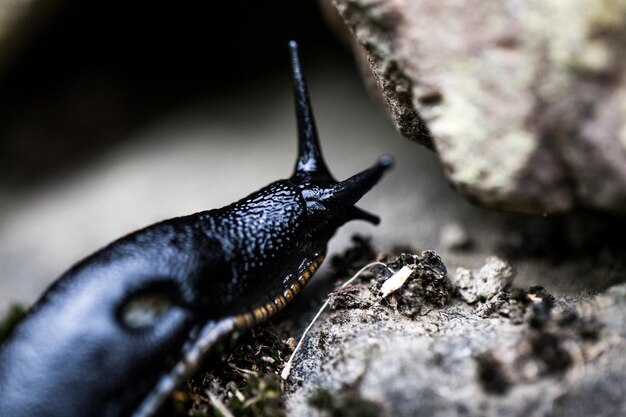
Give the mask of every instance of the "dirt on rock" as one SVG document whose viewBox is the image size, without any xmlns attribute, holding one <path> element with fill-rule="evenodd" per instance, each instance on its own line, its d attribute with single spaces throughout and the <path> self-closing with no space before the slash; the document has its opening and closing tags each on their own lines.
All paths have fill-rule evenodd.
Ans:
<svg viewBox="0 0 626 417">
<path fill-rule="evenodd" d="M 614 327 L 625 317 L 626 291 L 620 286 L 611 288 L 612 302 L 606 302 L 606 295 L 568 299 L 556 297 L 542 287 L 515 288 L 512 278 L 512 266 L 504 259 L 488 258 L 479 271 L 485 271 L 483 285 L 491 290 L 470 301 L 448 276 L 445 265 L 433 251 L 424 251 L 419 255 L 404 253 L 398 256 L 387 255 L 378 257 L 387 267 L 376 267 L 355 284 L 332 293 L 330 305 L 332 309 L 305 340 L 286 385 L 288 414 L 302 416 L 323 416 L 344 415 L 335 408 L 336 404 L 345 404 L 346 386 L 350 396 L 375 405 L 378 415 L 409 416 L 449 415 L 454 416 L 546 416 L 561 415 L 584 416 L 590 412 L 590 405 L 580 406 L 581 398 L 592 396 L 612 396 L 614 384 L 626 384 L 624 326 Z M 402 287 L 386 299 L 380 293 L 381 284 L 405 265 L 414 269 Z M 595 407 L 593 415 L 614 416 L 626 408 L 626 400 L 621 398 Z M 599 376 L 610 375 L 611 384 Z M 312 403 L 306 398 L 318 398 Z"/>
</svg>

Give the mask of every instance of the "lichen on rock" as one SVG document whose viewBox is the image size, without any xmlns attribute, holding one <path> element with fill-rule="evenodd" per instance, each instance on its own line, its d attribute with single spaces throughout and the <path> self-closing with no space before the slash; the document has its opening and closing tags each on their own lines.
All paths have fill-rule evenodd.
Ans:
<svg viewBox="0 0 626 417">
<path fill-rule="evenodd" d="M 552 213 L 569 211 L 580 207 L 623 212 L 626 206 L 626 81 L 626 2 L 622 0 L 550 0 L 514 1 L 394 0 L 382 2 L 373 0 L 334 0 L 335 7 L 354 36 L 353 51 L 374 83 L 368 83 L 376 95 L 381 95 L 400 134 L 438 151 L 446 175 L 456 190 L 472 201 L 491 208 L 529 213 Z"/>
</svg>

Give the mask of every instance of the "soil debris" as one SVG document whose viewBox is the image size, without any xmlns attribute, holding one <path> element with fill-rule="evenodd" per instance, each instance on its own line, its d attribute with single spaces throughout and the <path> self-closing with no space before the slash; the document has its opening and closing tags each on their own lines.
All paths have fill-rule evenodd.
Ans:
<svg viewBox="0 0 626 417">
<path fill-rule="evenodd" d="M 366 309 L 379 304 L 390 307 L 409 318 L 415 318 L 422 314 L 424 307 L 442 307 L 449 303 L 452 297 L 453 289 L 447 276 L 447 269 L 440 257 L 435 251 L 427 250 L 418 255 L 407 253 L 402 253 L 398 256 L 387 253 L 379 254 L 377 259 L 387 267 L 377 266 L 372 267 L 370 272 L 362 273 L 364 278 L 370 277 L 368 287 L 361 285 L 353 285 L 338 289 L 329 295 L 331 309 Z M 403 268 L 409 268 L 412 272 L 401 285 L 386 297 L 383 297 L 382 288 L 386 281 Z M 348 266 L 350 270 L 355 269 L 354 266 Z"/>
<path fill-rule="evenodd" d="M 593 316 L 580 316 L 573 308 L 558 306 L 554 297 L 543 287 L 535 286 L 525 290 L 518 288 L 507 291 L 501 291 L 479 309 L 479 315 L 485 318 L 502 317 L 510 319 L 513 324 L 527 324 L 521 334 L 521 339 L 512 352 L 496 348 L 477 357 L 477 377 L 484 390 L 491 393 L 504 394 L 512 384 L 532 383 L 546 376 L 561 376 L 575 367 L 584 366 L 584 352 L 598 340 L 602 327 L 601 323 Z"/>
<path fill-rule="evenodd" d="M 517 324 L 527 323 L 531 328 L 538 329 L 542 329 L 547 322 L 551 320 L 551 313 L 552 309 L 555 305 L 555 298 L 542 287 L 538 286 L 534 286 L 526 290 L 519 288 L 513 288 L 500 291 L 477 308 L 478 315 L 484 318 L 502 317 L 510 319 L 512 323 Z"/>
<path fill-rule="evenodd" d="M 572 364 L 572 360 L 570 354 L 564 346 L 565 336 L 559 333 L 540 332 L 529 339 L 532 350 L 532 356 L 541 362 L 541 374 L 559 373 L 565 371 Z"/>
<path fill-rule="evenodd" d="M 508 261 L 502 258 L 494 256 L 490 256 L 485 260 L 485 264 L 477 271 L 472 271 L 466 268 L 458 267 L 455 273 L 450 277 L 451 283 L 455 286 L 460 297 L 466 302 L 470 304 L 480 301 L 488 300 L 511 284 L 515 275 L 515 271 Z"/>
<path fill-rule="evenodd" d="M 516 289 L 513 291 L 501 291 L 488 300 L 477 309 L 477 314 L 483 318 L 489 318 L 500 317 L 507 318 L 514 324 L 522 324 L 524 323 L 527 306 L 529 301 L 526 297 L 526 292 L 520 289 Z"/>
<path fill-rule="evenodd" d="M 283 389 L 279 375 L 281 369 L 291 350 L 289 341 L 281 338 L 275 328 L 268 324 L 255 328 L 240 337 L 236 335 L 222 342 L 216 349 L 216 354 L 209 359 L 202 372 L 188 382 L 186 387 L 175 391 L 164 408 L 162 416 L 182 416 L 215 417 L 222 416 L 211 398 L 215 398 L 235 416 L 258 417 L 282 417 L 286 415 L 283 394 Z"/>
<path fill-rule="evenodd" d="M 475 357 L 477 368 L 478 379 L 485 392 L 501 395 L 506 393 L 512 385 L 503 369 L 503 365 L 492 353 L 486 353 Z"/>
<path fill-rule="evenodd" d="M 367 290 L 360 286 L 352 285 L 354 286 L 348 286 L 339 289 L 333 292 L 329 295 L 329 306 L 332 310 L 345 309 L 365 309 L 371 307 L 374 303 L 371 296 L 367 294 Z"/>
<path fill-rule="evenodd" d="M 385 263 L 392 271 L 398 271 L 403 267 L 409 267 L 413 271 L 402 287 L 397 290 L 383 302 L 394 306 L 403 315 L 413 318 L 420 314 L 423 306 L 442 307 L 450 302 L 453 292 L 453 288 L 447 276 L 447 269 L 437 252 L 430 250 L 426 250 L 419 255 L 404 253 L 394 258 L 382 258 L 381 262 Z M 391 274 L 388 272 L 379 274 L 376 284 L 376 290 L 380 292 L 381 287 Z"/>
</svg>

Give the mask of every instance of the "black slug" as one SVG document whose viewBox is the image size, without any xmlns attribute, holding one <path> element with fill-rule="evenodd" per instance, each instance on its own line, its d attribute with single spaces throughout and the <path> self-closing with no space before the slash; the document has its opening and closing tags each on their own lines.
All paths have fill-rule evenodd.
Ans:
<svg viewBox="0 0 626 417">
<path fill-rule="evenodd" d="M 0 417 L 38 416 L 151 416 L 177 384 L 192 373 L 217 339 L 234 330 L 248 328 L 275 314 L 297 295 L 323 261 L 328 241 L 339 227 L 350 220 L 361 219 L 377 224 L 379 218 L 353 206 L 393 164 L 392 157 L 382 156 L 375 165 L 342 182 L 335 181 L 323 160 L 305 83 L 300 67 L 296 42 L 290 42 L 290 48 L 294 77 L 295 101 L 299 139 L 299 152 L 294 174 L 288 179 L 277 181 L 231 205 L 157 223 L 123 237 L 76 264 L 50 287 L 0 347 Z"/>
</svg>

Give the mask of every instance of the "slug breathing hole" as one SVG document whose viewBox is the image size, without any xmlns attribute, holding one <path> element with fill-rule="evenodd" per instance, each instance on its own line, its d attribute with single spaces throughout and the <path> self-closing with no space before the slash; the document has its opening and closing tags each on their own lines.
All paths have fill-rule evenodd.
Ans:
<svg viewBox="0 0 626 417">
<path fill-rule="evenodd" d="M 132 295 L 124 302 L 119 311 L 118 317 L 124 326 L 131 329 L 141 329 L 154 326 L 170 311 L 174 304 L 174 297 L 170 288 L 164 288 L 168 286 L 159 285 L 155 288 L 145 289 Z"/>
</svg>

